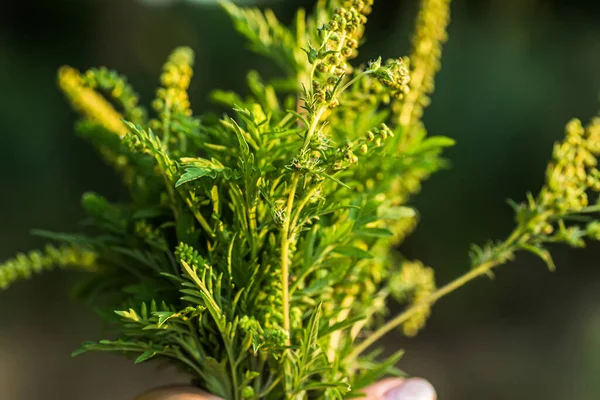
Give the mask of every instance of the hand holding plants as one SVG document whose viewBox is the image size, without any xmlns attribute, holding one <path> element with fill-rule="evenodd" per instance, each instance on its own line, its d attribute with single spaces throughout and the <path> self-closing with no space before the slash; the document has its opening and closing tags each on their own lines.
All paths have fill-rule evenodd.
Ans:
<svg viewBox="0 0 600 400">
<path fill-rule="evenodd" d="M 420 117 L 429 103 L 449 19 L 449 0 L 422 0 L 411 55 L 353 65 L 374 0 L 319 0 L 311 16 L 299 9 L 291 28 L 281 24 L 270 10 L 242 9 L 224 1 L 223 6 L 253 50 L 275 61 L 283 76 L 266 81 L 257 71 L 249 71 L 247 95 L 216 90 L 211 97 L 222 110 L 193 115 L 187 91 L 192 77 L 194 54 L 190 48 L 177 48 L 166 61 L 150 116 L 125 78 L 103 67 L 82 73 L 68 66 L 59 70 L 59 85 L 81 117 L 76 129 L 117 172 L 129 193 L 128 201 L 117 203 L 91 192 L 83 195 L 82 204 L 88 215 L 84 234 L 36 232 L 60 244 L 19 256 L 0 265 L 0 289 L 17 280 L 54 267 L 75 267 L 90 271 L 89 278 L 78 286 L 78 293 L 96 308 L 114 330 L 110 339 L 84 343 L 75 354 L 90 351 L 109 351 L 134 356 L 137 363 L 153 360 L 169 361 L 190 375 L 195 389 L 170 393 L 197 399 L 199 387 L 225 400 L 260 399 L 278 400 L 341 399 L 367 392 L 371 399 L 431 400 L 436 394 L 424 380 L 386 380 L 374 385 L 382 377 L 402 375 L 396 367 L 402 350 L 382 360 L 372 346 L 380 337 L 398 327 L 404 335 L 413 336 L 423 327 L 436 300 L 509 260 L 520 250 L 530 251 L 555 268 L 547 246 L 558 242 L 577 248 L 600 238 L 599 205 L 594 203 L 600 186 L 597 158 L 600 154 L 600 117 L 585 126 L 575 119 L 567 125 L 566 139 L 555 146 L 544 184 L 537 196 L 528 193 L 525 204 L 514 203 L 516 226 L 506 239 L 473 248 L 471 270 L 438 289 L 432 268 L 417 260 L 408 260 L 395 249 L 417 224 L 418 213 L 409 203 L 425 179 L 447 164 L 440 153 L 455 142 L 444 136 L 428 136 Z M 404 312 L 384 323 L 388 310 L 385 303 L 392 298 L 407 306 Z M 145 396 L 165 399 L 165 391 Z"/>
</svg>

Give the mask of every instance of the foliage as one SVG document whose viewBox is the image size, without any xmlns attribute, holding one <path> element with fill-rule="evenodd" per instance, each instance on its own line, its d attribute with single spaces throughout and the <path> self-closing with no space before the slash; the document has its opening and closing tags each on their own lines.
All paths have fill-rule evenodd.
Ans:
<svg viewBox="0 0 600 400">
<path fill-rule="evenodd" d="M 596 157 L 600 156 L 600 117 L 584 128 L 577 120 L 568 123 L 566 139 L 555 146 L 545 185 L 537 197 L 529 194 L 524 204 L 514 204 L 517 226 L 507 240 L 473 248 L 473 269 L 437 290 L 432 269 L 417 261 L 409 261 L 393 250 L 416 226 L 418 214 L 408 203 L 428 176 L 446 165 L 440 153 L 454 141 L 442 136 L 428 136 L 420 118 L 431 94 L 449 19 L 449 0 L 422 0 L 411 57 L 353 65 L 373 0 L 319 0 L 310 16 L 299 9 L 292 29 L 279 22 L 272 12 L 222 5 L 252 49 L 279 64 L 283 77 L 266 83 L 255 70 L 248 73 L 249 97 L 217 90 L 211 97 L 228 111 L 219 118 L 211 114 L 193 115 L 187 92 L 193 72 L 194 53 L 188 48 L 177 48 L 165 63 L 151 118 L 138 104 L 138 96 L 123 77 L 107 68 L 91 69 L 82 74 L 70 66 L 59 69 L 59 85 L 81 117 L 77 129 L 120 174 L 131 195 L 129 201 L 120 205 L 90 192 L 81 199 L 93 229 L 82 235 L 39 233 L 62 244 L 10 260 L 0 266 L 0 288 L 52 266 L 74 266 L 91 271 L 77 291 L 100 309 L 115 331 L 112 339 L 85 343 L 75 354 L 91 350 L 125 353 L 136 357 L 136 363 L 165 358 L 190 373 L 196 384 L 225 399 L 337 399 L 359 395 L 362 388 L 385 375 L 400 373 L 394 368 L 402 351 L 382 361 L 365 351 L 385 333 L 399 326 L 406 335 L 414 335 L 423 327 L 434 302 L 461 285 L 510 260 L 519 249 L 533 252 L 554 268 L 547 245 L 556 242 L 582 248 L 585 238 L 600 239 L 600 222 L 591 217 L 600 207 L 589 203 L 589 193 L 600 189 Z M 406 311 L 382 325 L 389 296 L 407 305 Z"/>
</svg>

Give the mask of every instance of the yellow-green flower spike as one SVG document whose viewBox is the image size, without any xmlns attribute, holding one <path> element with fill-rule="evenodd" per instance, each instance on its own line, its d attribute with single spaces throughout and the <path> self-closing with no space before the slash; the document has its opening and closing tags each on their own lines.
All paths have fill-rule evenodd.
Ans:
<svg viewBox="0 0 600 400">
<path fill-rule="evenodd" d="M 411 306 L 415 307 L 413 314 L 402 325 L 402 329 L 405 335 L 410 336 L 415 336 L 425 325 L 426 321 L 430 314 L 430 303 L 428 299 L 435 291 L 436 287 L 433 269 L 425 266 L 419 261 L 408 261 L 403 263 L 399 274 L 392 278 L 391 285 L 392 294 L 400 301 L 406 302 Z"/>
<path fill-rule="evenodd" d="M 96 270 L 96 265 L 97 257 L 96 253 L 87 249 L 68 246 L 57 247 L 48 245 L 41 251 L 32 251 L 26 254 L 21 253 L 15 257 L 0 264 L 0 289 L 5 289 L 16 281 L 29 278 L 33 275 L 56 268 L 64 268 L 68 267 L 86 270 Z"/>
<path fill-rule="evenodd" d="M 400 125 L 406 127 L 412 126 L 420 120 L 424 109 L 430 102 L 429 95 L 434 91 L 434 76 L 441 66 L 440 60 L 442 51 L 442 45 L 447 39 L 446 29 L 450 19 L 450 0 L 421 0 L 421 4 L 415 32 L 413 39 L 413 48 L 410 58 L 410 70 L 411 78 L 409 86 L 410 90 L 400 103 L 395 105 Z"/>
<path fill-rule="evenodd" d="M 89 120 L 102 126 L 107 130 L 122 136 L 126 134 L 128 130 L 121 120 L 122 116 L 114 108 L 103 96 L 94 90 L 84 85 L 82 77 L 79 71 L 69 66 L 62 66 L 58 72 L 58 80 L 59 86 L 71 103 L 74 109 L 80 112 Z"/>
<path fill-rule="evenodd" d="M 194 60 L 194 53 L 189 47 L 181 47 L 174 50 L 169 57 L 163 68 L 163 72 L 160 79 L 163 87 L 157 90 L 157 97 L 152 107 L 164 118 L 164 113 L 180 113 L 190 117 L 191 113 L 190 104 L 187 91 L 189 87 L 193 73 L 192 67 Z"/>
</svg>

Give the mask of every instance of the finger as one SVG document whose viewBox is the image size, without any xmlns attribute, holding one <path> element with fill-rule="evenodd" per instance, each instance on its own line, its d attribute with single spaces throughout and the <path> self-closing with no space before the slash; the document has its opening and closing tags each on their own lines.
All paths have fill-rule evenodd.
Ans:
<svg viewBox="0 0 600 400">
<path fill-rule="evenodd" d="M 378 382 L 366 388 L 364 391 L 367 400 L 436 400 L 437 396 L 434 388 L 428 381 L 422 378 L 410 378 L 406 379 L 398 378 L 389 378 Z"/>
<path fill-rule="evenodd" d="M 190 386 L 180 385 L 182 386 L 171 386 L 155 389 L 138 396 L 135 400 L 222 400 L 222 399 L 197 388 Z"/>
</svg>

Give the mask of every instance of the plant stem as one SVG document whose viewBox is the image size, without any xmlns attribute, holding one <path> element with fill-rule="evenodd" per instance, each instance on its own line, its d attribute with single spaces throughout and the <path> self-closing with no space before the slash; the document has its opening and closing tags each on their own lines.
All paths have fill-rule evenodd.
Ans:
<svg viewBox="0 0 600 400">
<path fill-rule="evenodd" d="M 365 76 L 369 75 L 374 71 L 371 71 L 367 70 L 358 75 L 348 82 L 341 88 L 339 90 L 337 93 L 338 95 L 342 93 L 352 85 L 358 81 L 360 79 Z"/>
<path fill-rule="evenodd" d="M 361 343 L 355 347 L 353 351 L 348 356 L 348 360 L 354 360 L 359 355 L 387 333 L 406 321 L 424 306 L 430 306 L 442 297 L 446 295 L 470 281 L 489 272 L 494 267 L 500 264 L 496 261 L 487 261 L 477 266 L 458 278 L 439 289 L 422 301 L 414 304 L 406 310 L 379 328 Z"/>
<path fill-rule="evenodd" d="M 474 267 L 468 272 L 457 278 L 439 289 L 423 300 L 410 306 L 410 307 L 400 314 L 380 327 L 362 342 L 356 346 L 352 352 L 348 355 L 348 360 L 353 360 L 359 355 L 383 336 L 390 331 L 405 322 L 424 306 L 431 306 L 442 297 L 448 294 L 474 279 L 487 273 L 493 268 L 507 262 L 507 259 L 493 259 L 485 261 Z M 529 239 L 529 235 L 523 233 L 521 228 L 517 227 L 506 240 L 496 247 L 500 249 L 513 251 L 521 243 L 525 242 Z"/>
<path fill-rule="evenodd" d="M 305 195 L 303 199 L 298 206 L 295 212 L 295 215 L 291 224 L 290 229 L 293 230 L 297 226 L 300 216 L 300 214 L 303 209 L 310 200 L 313 195 L 321 188 L 321 184 L 320 183 L 312 187 L 311 190 Z"/>
<path fill-rule="evenodd" d="M 339 314 L 334 323 L 337 323 L 345 320 L 349 316 L 351 309 L 352 303 L 356 300 L 356 296 L 352 295 L 347 295 L 342 301 L 340 307 L 342 310 Z M 340 341 L 342 330 L 336 330 L 331 334 L 330 339 L 329 351 L 327 355 L 331 363 L 335 362 L 336 353 L 340 345 Z"/>
<path fill-rule="evenodd" d="M 170 131 L 171 109 L 171 101 L 168 97 L 165 102 L 163 123 L 162 126 L 163 134 L 162 143 L 164 147 L 168 150 L 168 144 L 170 137 Z"/>
<path fill-rule="evenodd" d="M 311 139 L 315 132 L 318 124 L 323 114 L 326 110 L 327 107 L 323 106 L 315 113 L 315 114 L 314 118 L 307 132 L 304 143 L 303 148 L 307 149 Z"/>
<path fill-rule="evenodd" d="M 194 205 L 190 198 L 180 191 L 181 195 L 184 199 L 188 207 L 192 214 L 195 218 L 209 235 L 211 238 L 215 238 L 215 233 L 206 220 L 199 211 Z"/>
<path fill-rule="evenodd" d="M 299 178 L 298 173 L 293 173 L 292 181 L 287 203 L 286 212 L 286 217 L 283 224 L 281 243 L 281 274 L 282 292 L 283 314 L 283 328 L 286 332 L 288 336 L 287 343 L 289 345 L 290 328 L 289 303 L 289 270 L 290 222 L 294 200 Z"/>
</svg>

